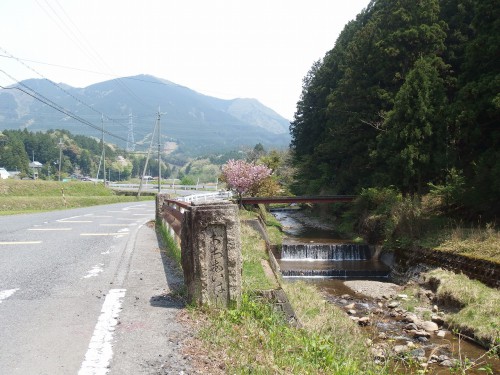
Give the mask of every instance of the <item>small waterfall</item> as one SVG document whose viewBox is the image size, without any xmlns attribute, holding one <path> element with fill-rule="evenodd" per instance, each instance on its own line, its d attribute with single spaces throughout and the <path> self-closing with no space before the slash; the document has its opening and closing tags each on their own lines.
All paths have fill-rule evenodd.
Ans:
<svg viewBox="0 0 500 375">
<path fill-rule="evenodd" d="M 389 275 L 389 268 L 382 264 L 377 259 L 373 259 L 369 245 L 363 244 L 336 243 L 283 243 L 281 250 L 280 268 L 284 277 L 329 278 L 356 279 L 378 279 L 382 278 L 387 279 Z"/>
<path fill-rule="evenodd" d="M 282 245 L 281 258 L 283 260 L 315 260 L 328 261 L 367 260 L 371 259 L 371 252 L 368 245 L 352 244 L 331 244 L 325 243 L 297 244 L 285 243 Z"/>
</svg>

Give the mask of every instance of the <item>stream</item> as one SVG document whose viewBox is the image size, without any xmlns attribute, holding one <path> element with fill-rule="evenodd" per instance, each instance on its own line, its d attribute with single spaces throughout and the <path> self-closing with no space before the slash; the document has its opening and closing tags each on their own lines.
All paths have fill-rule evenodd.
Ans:
<svg viewBox="0 0 500 375">
<path fill-rule="evenodd" d="M 409 297 L 402 293 L 403 286 L 392 284 L 389 276 L 390 267 L 379 260 L 374 251 L 365 245 L 346 241 L 337 234 L 333 225 L 322 221 L 299 210 L 277 210 L 271 212 L 282 225 L 285 237 L 278 262 L 285 280 L 291 282 L 302 280 L 315 284 L 324 295 L 326 300 L 340 307 L 367 332 L 371 342 L 372 353 L 376 361 L 383 362 L 387 357 L 397 355 L 400 359 L 400 367 L 396 368 L 397 373 L 410 374 L 418 367 L 432 374 L 446 374 L 459 369 L 458 373 L 477 374 L 500 374 L 500 361 L 498 357 L 488 357 L 485 349 L 469 341 L 460 338 L 443 327 L 442 314 L 432 303 L 430 299 L 408 309 L 403 308 Z M 428 331 L 422 330 L 422 325 L 427 325 Z"/>
</svg>

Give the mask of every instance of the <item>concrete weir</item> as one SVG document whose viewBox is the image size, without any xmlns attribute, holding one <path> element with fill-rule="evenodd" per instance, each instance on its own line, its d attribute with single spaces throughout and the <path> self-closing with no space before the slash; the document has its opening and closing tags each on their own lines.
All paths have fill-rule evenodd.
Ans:
<svg viewBox="0 0 500 375">
<path fill-rule="evenodd" d="M 378 260 L 370 246 L 363 244 L 335 243 L 283 243 L 279 256 L 280 260 L 280 267 L 282 275 L 286 277 L 311 277 L 334 278 L 389 278 L 390 268 Z"/>
</svg>

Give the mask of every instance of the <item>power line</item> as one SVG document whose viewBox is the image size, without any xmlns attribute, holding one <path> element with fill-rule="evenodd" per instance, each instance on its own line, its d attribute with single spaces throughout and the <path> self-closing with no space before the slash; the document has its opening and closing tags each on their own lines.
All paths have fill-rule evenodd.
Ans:
<svg viewBox="0 0 500 375">
<path fill-rule="evenodd" d="M 96 130 L 101 130 L 99 127 L 64 108 L 60 106 L 56 103 L 22 83 L 18 81 L 13 77 L 4 71 L 0 69 L 1 73 L 2 72 L 18 83 L 18 84 L 31 91 L 31 93 L 19 87 L 8 87 L 0 86 L 0 88 L 7 89 L 16 89 L 43 103 L 48 106 L 72 118 L 77 121 L 90 127 Z M 122 140 L 127 143 L 127 139 L 113 133 L 104 130 L 104 132 L 112 137 Z"/>
<path fill-rule="evenodd" d="M 18 59 L 3 48 L 0 45 L 0 50 L 9 55 L 27 68 L 35 73 L 57 88 L 62 91 L 75 100 L 91 110 L 101 116 L 105 116 L 106 119 L 110 121 L 116 122 L 115 120 L 110 118 L 86 103 L 69 92 L 54 82 L 48 79 L 36 70 Z M 123 126 L 127 130 L 127 126 L 122 124 L 121 126 Z"/>
</svg>

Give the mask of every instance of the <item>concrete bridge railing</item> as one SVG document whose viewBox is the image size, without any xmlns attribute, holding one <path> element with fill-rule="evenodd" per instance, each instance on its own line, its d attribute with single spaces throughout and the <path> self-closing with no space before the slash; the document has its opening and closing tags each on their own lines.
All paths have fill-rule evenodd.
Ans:
<svg viewBox="0 0 500 375">
<path fill-rule="evenodd" d="M 189 302 L 216 307 L 225 307 L 238 306 L 241 299 L 241 279 L 242 269 L 240 227 L 237 205 L 231 203 L 227 201 L 185 202 L 173 200 L 166 194 L 158 194 L 157 199 L 157 220 L 161 221 L 170 234 L 181 247 L 181 260 Z"/>
</svg>

